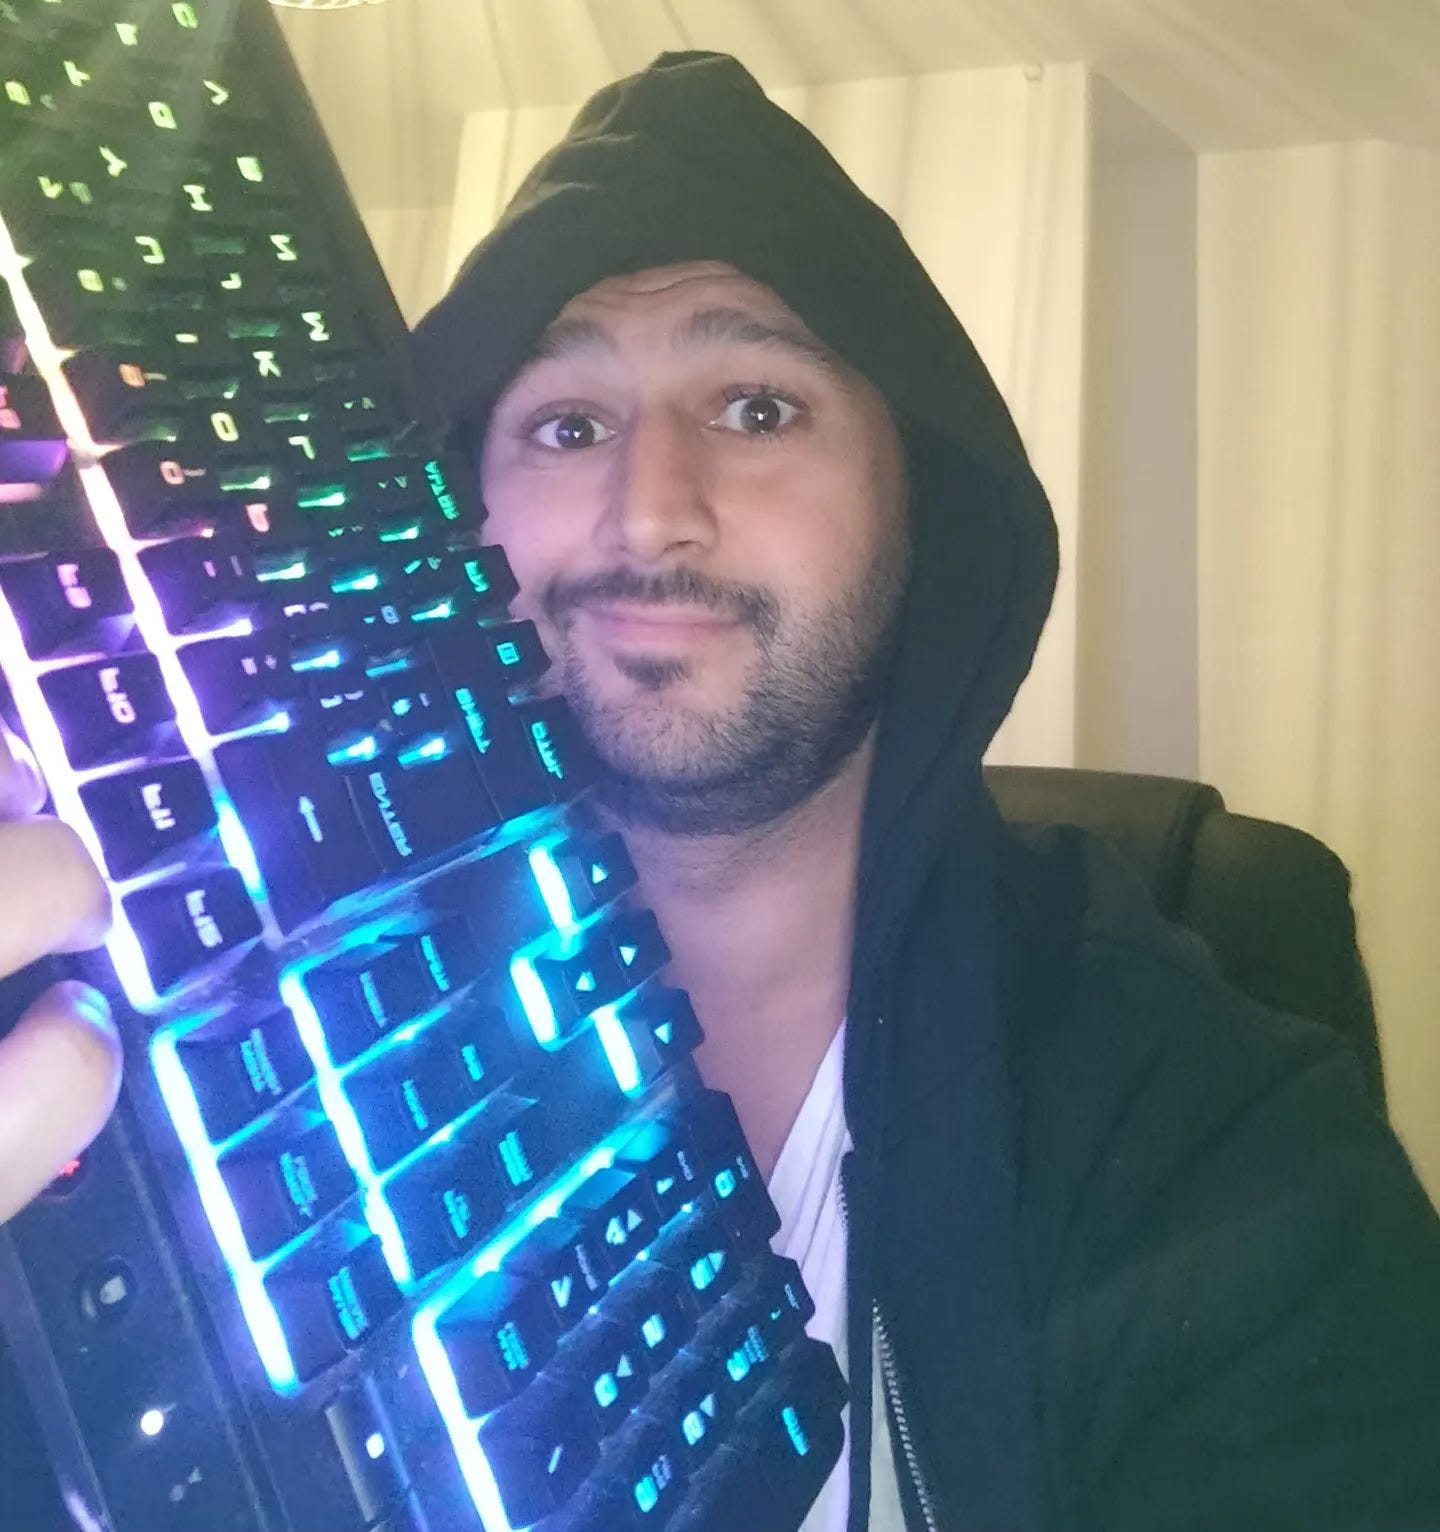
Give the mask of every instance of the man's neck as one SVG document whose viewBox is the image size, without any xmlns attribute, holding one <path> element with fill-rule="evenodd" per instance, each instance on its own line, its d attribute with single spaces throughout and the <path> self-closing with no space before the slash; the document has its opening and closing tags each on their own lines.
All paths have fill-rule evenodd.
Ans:
<svg viewBox="0 0 1440 1532">
<path fill-rule="evenodd" d="M 708 1084 L 732 1095 L 762 1169 L 768 1175 L 843 1015 L 848 989 L 861 816 L 873 746 L 868 740 L 832 781 L 782 821 L 735 835 L 678 836 L 639 826 L 622 826 L 646 903 L 655 911 L 672 953 L 669 980 L 688 990 L 707 1037 L 696 1058 Z"/>
</svg>

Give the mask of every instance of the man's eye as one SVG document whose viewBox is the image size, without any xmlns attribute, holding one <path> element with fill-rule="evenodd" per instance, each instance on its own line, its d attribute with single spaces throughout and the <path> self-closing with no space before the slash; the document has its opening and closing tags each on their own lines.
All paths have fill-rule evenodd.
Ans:
<svg viewBox="0 0 1440 1532">
<path fill-rule="evenodd" d="M 801 413 L 801 407 L 778 394 L 764 389 L 751 389 L 734 395 L 728 401 L 725 409 L 714 423 L 726 429 L 757 437 L 776 435 L 790 425 Z"/>
<path fill-rule="evenodd" d="M 576 450 L 591 447 L 611 438 L 615 433 L 594 417 L 579 411 L 569 411 L 540 422 L 530 433 L 533 440 L 542 447 L 561 451 Z"/>
</svg>

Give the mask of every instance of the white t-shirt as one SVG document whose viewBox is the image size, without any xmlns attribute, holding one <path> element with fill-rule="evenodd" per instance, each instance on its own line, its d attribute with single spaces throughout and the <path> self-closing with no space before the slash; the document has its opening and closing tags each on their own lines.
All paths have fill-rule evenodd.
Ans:
<svg viewBox="0 0 1440 1532">
<path fill-rule="evenodd" d="M 770 1177 L 769 1190 L 782 1223 L 774 1248 L 797 1263 L 816 1308 L 807 1333 L 833 1347 L 842 1369 L 848 1371 L 846 1340 L 846 1229 L 841 1206 L 840 1165 L 851 1144 L 843 1112 L 842 1077 L 844 1027 L 842 1023 L 822 1061 Z M 874 1364 L 875 1404 L 871 1451 L 872 1483 L 869 1532 L 905 1532 L 885 1410 L 877 1356 Z M 846 1408 L 846 1442 L 841 1457 L 804 1523 L 801 1532 L 845 1532 L 848 1512 L 849 1412 Z"/>
</svg>

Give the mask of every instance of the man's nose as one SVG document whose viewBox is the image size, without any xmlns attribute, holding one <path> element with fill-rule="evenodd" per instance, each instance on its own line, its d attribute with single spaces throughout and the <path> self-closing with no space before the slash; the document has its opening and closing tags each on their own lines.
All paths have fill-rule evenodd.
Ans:
<svg viewBox="0 0 1440 1532">
<path fill-rule="evenodd" d="M 714 544 L 717 527 L 709 496 L 702 430 L 673 409 L 656 407 L 640 411 L 628 430 L 625 450 L 615 455 L 613 476 L 607 488 L 608 504 L 597 534 L 606 554 L 625 554 L 644 562 L 660 561 L 669 553 L 704 551 Z"/>
</svg>

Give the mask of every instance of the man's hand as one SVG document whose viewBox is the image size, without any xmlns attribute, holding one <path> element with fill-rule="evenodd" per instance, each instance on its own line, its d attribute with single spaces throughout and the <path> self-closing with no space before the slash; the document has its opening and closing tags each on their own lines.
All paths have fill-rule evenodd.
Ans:
<svg viewBox="0 0 1440 1532">
<path fill-rule="evenodd" d="M 104 998 L 88 985 L 69 980 L 52 986 L 32 1004 L 0 1044 L 0 1223 L 42 1190 L 64 1164 L 88 1145 L 111 1112 L 119 1085 L 121 1049 Z M 6 977 L 42 956 L 85 950 L 103 939 L 111 918 L 109 892 L 76 834 L 61 822 L 35 816 L 46 795 L 25 747 L 0 724 L 0 977 Z"/>
</svg>

